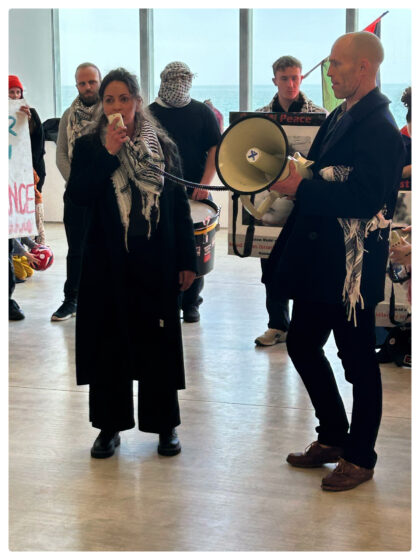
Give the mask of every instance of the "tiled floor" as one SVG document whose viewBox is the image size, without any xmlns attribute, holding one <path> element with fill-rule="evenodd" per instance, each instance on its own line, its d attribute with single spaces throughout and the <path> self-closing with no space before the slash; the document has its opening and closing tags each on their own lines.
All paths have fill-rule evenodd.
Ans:
<svg viewBox="0 0 420 560">
<path fill-rule="evenodd" d="M 55 253 L 55 265 L 17 287 L 14 296 L 26 314 L 26 320 L 10 324 L 10 550 L 15 551 L 345 551 L 387 551 L 410 550 L 410 496 L 411 370 L 383 365 L 384 411 L 377 447 L 379 458 L 374 479 L 348 493 L 325 493 L 320 488 L 320 481 L 329 469 L 295 470 L 284 461 L 288 452 L 303 450 L 315 437 L 313 429 L 316 424 L 311 403 L 287 355 L 284 343 L 267 349 L 255 348 L 254 338 L 266 329 L 265 293 L 260 281 L 259 259 L 242 259 L 227 255 L 227 231 L 222 229 L 217 235 L 216 267 L 206 278 L 200 324 L 183 324 L 188 389 L 180 393 L 182 421 L 179 431 L 183 447 L 182 453 L 170 459 L 156 455 L 156 436 L 133 430 L 122 433 L 122 444 L 113 458 L 100 461 L 90 458 L 89 449 L 97 433 L 88 423 L 88 387 L 75 385 L 74 364 L 74 320 L 51 324 L 50 317 L 61 302 L 65 268 L 66 243 L 62 224 L 47 224 L 47 238 Z M 347 411 L 351 411 L 351 388 L 345 381 L 332 338 L 325 349 L 334 366 Z"/>
</svg>

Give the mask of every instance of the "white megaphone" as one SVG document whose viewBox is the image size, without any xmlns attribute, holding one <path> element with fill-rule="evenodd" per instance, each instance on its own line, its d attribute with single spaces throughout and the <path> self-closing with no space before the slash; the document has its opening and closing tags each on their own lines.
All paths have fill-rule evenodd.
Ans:
<svg viewBox="0 0 420 560">
<path fill-rule="evenodd" d="M 223 184 L 233 191 L 239 194 L 242 203 L 246 210 L 256 218 L 260 220 L 276 199 L 282 195 L 273 190 L 256 209 L 251 200 L 251 195 L 267 190 L 275 183 L 286 178 L 289 174 L 289 167 L 290 161 L 294 162 L 298 173 L 304 178 L 312 178 L 312 171 L 308 168 L 314 163 L 307 160 L 297 152 L 292 156 L 288 156 L 289 148 L 287 137 L 281 125 L 264 115 L 251 115 L 242 118 L 232 124 L 224 133 L 216 151 L 216 167 L 218 175 Z"/>
</svg>

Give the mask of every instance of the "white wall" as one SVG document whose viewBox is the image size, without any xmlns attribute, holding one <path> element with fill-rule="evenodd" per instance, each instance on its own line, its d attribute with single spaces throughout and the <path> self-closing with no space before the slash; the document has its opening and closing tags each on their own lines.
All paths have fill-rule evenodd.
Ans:
<svg viewBox="0 0 420 560">
<path fill-rule="evenodd" d="M 52 28 L 52 9 L 10 9 L 9 14 L 9 74 L 18 75 L 24 87 L 24 95 L 30 106 L 37 110 L 42 122 L 55 116 L 54 111 L 54 86 Z"/>
</svg>

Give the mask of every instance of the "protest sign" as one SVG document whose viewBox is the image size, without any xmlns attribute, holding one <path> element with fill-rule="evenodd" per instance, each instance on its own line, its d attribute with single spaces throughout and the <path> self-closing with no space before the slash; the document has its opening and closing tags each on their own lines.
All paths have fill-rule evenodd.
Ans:
<svg viewBox="0 0 420 560">
<path fill-rule="evenodd" d="M 30 236 L 37 234 L 35 215 L 35 199 L 34 180 L 28 118 L 19 108 L 25 103 L 24 99 L 9 100 L 9 117 L 8 121 L 9 139 L 8 157 L 9 161 L 9 238 L 13 237 Z"/>
</svg>

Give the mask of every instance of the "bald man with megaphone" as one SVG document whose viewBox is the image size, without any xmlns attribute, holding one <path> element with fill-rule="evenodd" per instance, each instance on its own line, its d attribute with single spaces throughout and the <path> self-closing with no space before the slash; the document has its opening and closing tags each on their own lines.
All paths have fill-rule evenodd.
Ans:
<svg viewBox="0 0 420 560">
<path fill-rule="evenodd" d="M 332 112 L 320 129 L 308 154 L 308 159 L 314 161 L 312 179 L 302 178 L 291 162 L 288 177 L 273 184 L 270 188 L 295 200 L 295 206 L 271 253 L 263 279 L 273 297 L 293 299 L 293 311 L 286 344 L 290 356 L 309 393 L 319 424 L 316 429 L 317 439 L 302 452 L 289 454 L 286 462 L 295 467 L 319 467 L 329 463 L 337 463 L 337 467 L 322 479 L 322 489 L 329 491 L 349 490 L 372 478 L 377 459 L 375 444 L 381 420 L 382 400 L 381 375 L 375 352 L 375 307 L 384 297 L 385 272 L 388 255 L 390 221 L 394 211 L 404 159 L 404 149 L 400 133 L 388 107 L 389 102 L 376 85 L 376 76 L 384 56 L 382 44 L 374 34 L 365 31 L 342 35 L 333 44 L 329 59 L 330 65 L 328 73 L 336 97 L 344 102 Z M 350 424 L 330 364 L 322 350 L 332 331 L 347 380 L 353 387 L 353 404 Z"/>
</svg>

